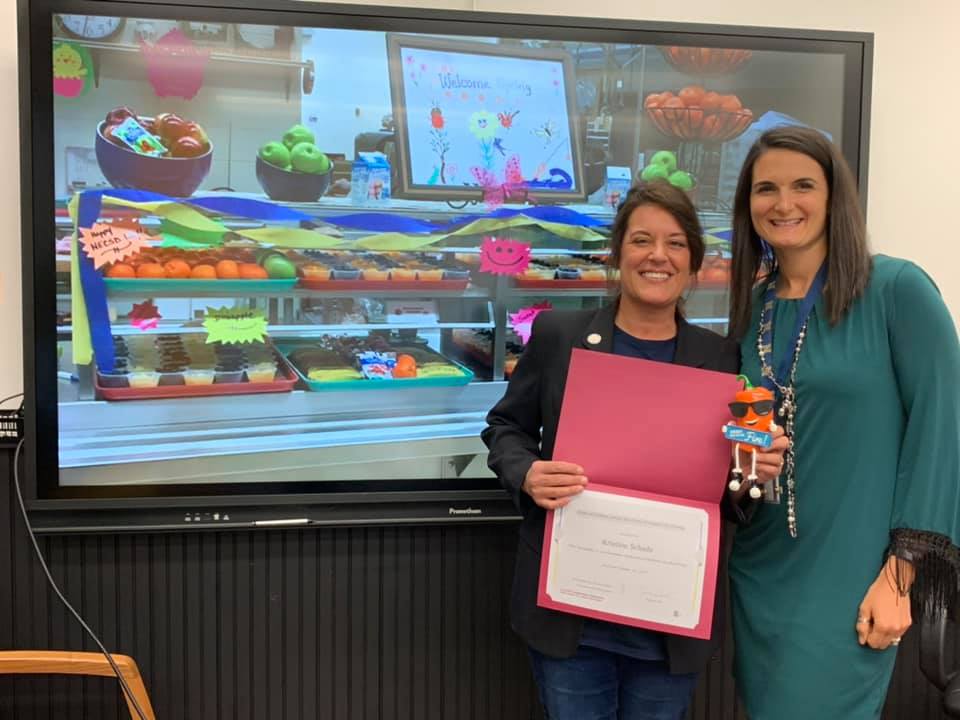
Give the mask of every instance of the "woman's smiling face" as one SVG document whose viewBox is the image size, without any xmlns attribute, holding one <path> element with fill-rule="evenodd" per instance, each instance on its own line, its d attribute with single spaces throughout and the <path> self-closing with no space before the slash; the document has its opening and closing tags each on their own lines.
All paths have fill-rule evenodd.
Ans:
<svg viewBox="0 0 960 720">
<path fill-rule="evenodd" d="M 637 207 L 630 215 L 623 240 L 619 269 L 622 296 L 635 306 L 659 308 L 674 307 L 687 288 L 691 278 L 691 253 L 686 235 L 675 217 L 670 213 L 655 205 L 648 204 Z"/>
<path fill-rule="evenodd" d="M 802 153 L 783 149 L 769 149 L 757 158 L 753 168 L 750 203 L 752 224 L 758 235 L 779 252 L 811 249 L 826 242 L 826 228 L 829 199 L 829 187 L 822 168 L 814 159 Z"/>
</svg>

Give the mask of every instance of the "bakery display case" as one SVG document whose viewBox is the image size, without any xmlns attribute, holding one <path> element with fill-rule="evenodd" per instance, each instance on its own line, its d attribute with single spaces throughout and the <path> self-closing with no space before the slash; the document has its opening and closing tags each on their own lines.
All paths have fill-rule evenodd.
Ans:
<svg viewBox="0 0 960 720">
<path fill-rule="evenodd" d="M 94 0 L 22 0 L 26 142 L 49 149 L 23 168 L 28 206 L 24 231 L 28 394 L 33 402 L 35 502 L 108 508 L 115 502 L 204 507 L 213 502 L 338 504 L 434 500 L 443 514 L 461 499 L 482 509 L 449 517 L 469 519 L 502 501 L 479 438 L 486 412 L 501 396 L 540 311 L 597 307 L 610 300 L 609 232 L 618 205 L 633 181 L 661 178 L 690 193 L 706 230 L 707 256 L 684 307 L 690 321 L 725 333 L 732 193 L 740 163 L 753 138 L 778 122 L 813 125 L 837 140 L 856 169 L 864 162 L 869 38 L 850 34 L 794 33 L 772 39 L 761 30 L 642 25 L 626 30 L 596 21 L 506 16 L 284 3 L 268 12 L 238 0 L 211 9 L 186 2 L 111 4 L 109 17 Z"/>
</svg>

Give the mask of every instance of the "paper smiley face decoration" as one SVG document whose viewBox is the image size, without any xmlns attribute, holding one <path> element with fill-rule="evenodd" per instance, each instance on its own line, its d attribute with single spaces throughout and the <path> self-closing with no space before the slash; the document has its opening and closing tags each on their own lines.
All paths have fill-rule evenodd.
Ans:
<svg viewBox="0 0 960 720">
<path fill-rule="evenodd" d="M 523 273 L 529 265 L 531 253 L 529 244 L 517 241 L 492 237 L 485 237 L 480 248 L 480 271 L 498 275 L 517 275 Z"/>
<path fill-rule="evenodd" d="M 774 398 L 772 392 L 764 387 L 748 387 L 736 393 L 734 401 L 728 404 L 736 425 L 747 429 L 764 432 L 770 432 L 773 419 Z"/>
</svg>

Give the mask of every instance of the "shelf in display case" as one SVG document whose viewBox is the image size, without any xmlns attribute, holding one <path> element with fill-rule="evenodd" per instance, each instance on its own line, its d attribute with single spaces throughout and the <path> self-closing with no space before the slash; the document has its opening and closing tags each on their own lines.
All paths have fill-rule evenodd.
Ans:
<svg viewBox="0 0 960 720">
<path fill-rule="evenodd" d="M 577 285 L 569 287 L 552 285 L 532 286 L 514 286 L 507 291 L 509 296 L 518 297 L 613 297 L 606 285 L 596 287 L 578 283 Z M 565 282 L 577 283 L 579 281 L 560 281 Z M 547 282 L 558 282 L 556 281 L 543 281 Z"/>
<path fill-rule="evenodd" d="M 196 294 L 200 295 L 229 296 L 237 294 L 247 295 L 251 294 L 286 295 L 296 285 L 297 279 L 232 279 L 228 280 L 186 279 L 145 279 L 123 278 L 105 278 L 104 283 L 110 295 L 121 294 L 159 296 L 159 295 L 188 297 Z"/>
<path fill-rule="evenodd" d="M 237 63 L 283 70 L 300 71 L 301 89 L 304 94 L 310 94 L 314 88 L 315 80 L 315 66 L 312 60 L 297 60 L 274 57 L 228 52 L 220 52 L 212 51 L 207 54 L 207 59 L 214 62 Z M 79 39 L 70 38 L 70 42 L 98 52 L 112 52 L 124 54 L 142 56 L 144 51 L 139 44 Z M 62 42 L 63 38 L 53 36 L 53 43 Z M 98 83 L 100 73 L 96 72 L 96 76 Z"/>
<path fill-rule="evenodd" d="M 297 325 L 282 325 L 270 326 L 269 330 L 272 336 L 279 337 L 288 335 L 298 337 L 311 337 L 334 333 L 351 333 L 388 330 L 392 331 L 407 329 L 429 330 L 434 329 L 452 329 L 493 328 L 495 324 L 493 320 L 486 320 L 474 322 L 426 322 L 380 323 L 333 324 Z"/>
<path fill-rule="evenodd" d="M 383 289 L 360 286 L 351 290 L 351 281 L 341 283 L 331 283 L 329 288 L 319 289 L 309 289 L 295 286 L 286 290 L 238 291 L 234 285 L 225 285 L 209 290 L 202 290 L 191 288 L 189 293 L 161 286 L 157 290 L 147 293 L 134 287 L 128 289 L 118 290 L 111 289 L 109 293 L 111 298 L 143 298 L 146 294 L 153 298 L 217 298 L 232 297 L 257 298 L 261 297 L 306 299 L 322 297 L 327 298 L 362 298 L 366 297 L 385 298 L 488 298 L 491 293 L 483 288 L 470 286 L 462 290 L 435 289 L 429 284 L 418 284 L 410 289 L 384 284 Z M 69 295 L 65 295 L 63 299 L 69 299 Z M 223 281 L 230 284 L 234 281 Z"/>
<path fill-rule="evenodd" d="M 551 279 L 529 279 L 520 277 L 515 282 L 515 287 L 519 289 L 542 290 L 586 290 L 607 289 L 607 281 L 583 280 Z"/>
<path fill-rule="evenodd" d="M 406 329 L 433 330 L 470 328 L 492 328 L 496 325 L 492 319 L 473 322 L 426 322 L 331 324 L 291 325 L 269 325 L 268 329 L 270 336 L 281 337 L 285 336 L 310 337 L 336 333 L 340 334 L 387 330 L 393 331 Z M 112 324 L 111 331 L 115 334 L 168 334 L 173 332 L 184 333 L 207 333 L 204 327 L 192 327 L 174 323 L 165 324 L 161 323 L 155 328 L 143 330 L 132 325 Z M 66 325 L 58 327 L 58 332 L 65 335 L 72 332 L 72 326 Z"/>
<path fill-rule="evenodd" d="M 436 291 L 457 291 L 462 293 L 469 286 L 469 279 L 459 280 L 448 280 L 426 281 L 414 280 L 410 281 L 376 280 L 316 280 L 302 279 L 301 287 L 315 292 L 364 291 L 368 292 L 393 291 L 415 291 L 423 293 L 432 293 Z"/>
</svg>

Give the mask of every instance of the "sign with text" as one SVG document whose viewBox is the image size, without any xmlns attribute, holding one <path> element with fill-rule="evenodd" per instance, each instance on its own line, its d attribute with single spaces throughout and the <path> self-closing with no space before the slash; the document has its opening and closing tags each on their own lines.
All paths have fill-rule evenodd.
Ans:
<svg viewBox="0 0 960 720">
<path fill-rule="evenodd" d="M 445 186 L 521 184 L 542 192 L 580 192 L 573 129 L 575 109 L 570 103 L 564 56 L 544 50 L 526 51 L 522 48 L 502 48 L 488 44 L 437 40 L 427 44 L 420 39 L 398 38 L 395 58 L 390 67 L 396 92 L 402 95 L 406 145 L 409 149 L 410 179 L 415 186 Z"/>
<path fill-rule="evenodd" d="M 93 261 L 95 269 L 99 269 L 103 266 L 122 260 L 138 253 L 148 244 L 150 238 L 133 230 L 102 223 L 94 223 L 91 228 L 80 228 L 80 239 L 84 253 Z"/>
<path fill-rule="evenodd" d="M 203 324 L 208 333 L 207 343 L 219 342 L 233 344 L 262 342 L 267 334 L 267 320 L 260 310 L 222 307 L 217 309 L 208 307 Z"/>
</svg>

